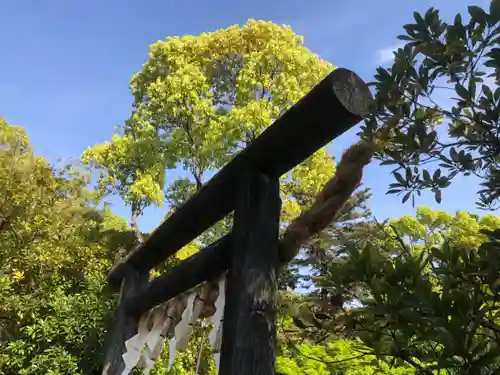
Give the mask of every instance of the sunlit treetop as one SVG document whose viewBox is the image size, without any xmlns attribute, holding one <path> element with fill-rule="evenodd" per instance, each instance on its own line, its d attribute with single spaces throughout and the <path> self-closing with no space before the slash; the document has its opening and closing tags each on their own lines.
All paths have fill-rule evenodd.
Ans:
<svg viewBox="0 0 500 375">
<path fill-rule="evenodd" d="M 2 154 L 6 154 L 17 155 L 27 152 L 31 151 L 29 144 L 29 140 L 28 136 L 26 132 L 22 127 L 10 125 L 7 120 L 0 116 L 0 149 Z"/>
<path fill-rule="evenodd" d="M 321 59 L 303 45 L 303 38 L 294 33 L 289 26 L 280 26 L 269 22 L 250 20 L 244 26 L 235 26 L 196 36 L 169 37 L 150 46 L 148 59 L 140 71 L 133 76 L 130 86 L 134 99 L 133 112 L 122 128 L 123 132 L 104 144 L 94 146 L 84 154 L 85 162 L 102 170 L 100 185 L 102 190 L 117 193 L 129 204 L 141 208 L 151 204 L 160 205 L 165 198 L 177 208 L 206 181 L 205 172 L 219 169 L 271 124 L 283 113 L 306 94 L 335 67 Z M 334 162 L 324 149 L 314 155 L 282 179 L 285 217 L 295 217 L 334 172 Z M 175 167 L 187 171 L 191 178 L 171 181 L 165 171 Z"/>
<path fill-rule="evenodd" d="M 159 41 L 150 46 L 149 60 L 132 79 L 131 88 L 135 101 L 136 110 L 126 131 L 133 132 L 145 126 L 153 126 L 166 139 L 170 139 L 173 148 L 172 156 L 177 159 L 184 158 L 187 169 L 204 170 L 215 166 L 220 167 L 234 151 L 255 138 L 281 114 L 304 95 L 333 69 L 332 65 L 310 52 L 303 44 L 303 39 L 286 26 L 279 26 L 270 22 L 250 20 L 243 27 L 235 26 L 196 36 L 170 37 L 163 41 Z"/>
<path fill-rule="evenodd" d="M 411 244 L 419 246 L 425 244 L 428 246 L 434 246 L 442 243 L 445 238 L 453 245 L 469 249 L 476 249 L 487 240 L 487 236 L 480 231 L 486 230 L 496 230 L 500 229 L 500 219 L 498 216 L 489 214 L 481 217 L 462 211 L 458 211 L 453 215 L 444 211 L 436 210 L 423 206 L 419 206 L 415 218 L 409 215 L 405 215 L 399 218 L 395 218 L 389 221 L 389 226 L 384 229 L 391 239 L 386 244 L 390 243 L 395 235 L 409 239 Z M 399 248 L 398 241 L 394 241 L 393 245 Z"/>
</svg>

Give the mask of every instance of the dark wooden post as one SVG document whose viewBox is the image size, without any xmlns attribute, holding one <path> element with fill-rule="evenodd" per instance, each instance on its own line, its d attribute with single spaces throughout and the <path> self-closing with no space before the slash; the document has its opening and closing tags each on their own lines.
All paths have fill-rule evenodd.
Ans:
<svg viewBox="0 0 500 375">
<path fill-rule="evenodd" d="M 147 241 L 132 251 L 110 271 L 108 276 L 111 285 L 119 286 L 122 276 L 122 265 L 127 264 L 139 270 L 149 270 L 162 262 L 234 210 L 237 190 L 233 186 L 239 180 L 241 171 L 249 164 L 267 175 L 280 176 L 307 158 L 320 148 L 361 121 L 369 112 L 369 105 L 372 96 L 368 86 L 354 73 L 346 69 L 338 68 L 328 75 L 305 96 L 281 116 L 214 176 L 193 196 L 152 232 Z"/>
<path fill-rule="evenodd" d="M 106 354 L 103 368 L 102 375 L 121 375 L 125 368 L 122 355 L 125 351 L 125 341 L 134 336 L 137 332 L 138 317 L 128 313 L 123 302 L 137 292 L 145 287 L 149 280 L 149 271 L 136 271 L 129 267 L 126 267 L 118 301 L 111 329 L 107 335 Z"/>
<path fill-rule="evenodd" d="M 276 328 L 275 324 L 277 281 L 279 220 L 281 205 L 279 193 L 279 178 L 266 176 L 258 171 L 249 168 L 238 183 L 236 196 L 234 225 L 231 237 L 231 258 L 227 281 L 220 368 L 219 375 L 275 375 Z"/>
</svg>

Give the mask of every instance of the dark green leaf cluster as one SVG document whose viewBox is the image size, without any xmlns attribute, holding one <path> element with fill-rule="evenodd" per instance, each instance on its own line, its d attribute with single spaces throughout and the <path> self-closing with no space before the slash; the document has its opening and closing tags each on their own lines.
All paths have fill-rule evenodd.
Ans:
<svg viewBox="0 0 500 375">
<path fill-rule="evenodd" d="M 401 194 L 405 203 L 411 196 L 413 201 L 424 190 L 432 190 L 437 202 L 441 201 L 441 190 L 449 186 L 453 178 L 459 174 L 476 176 L 481 179 L 478 205 L 482 208 L 493 208 L 500 197 L 500 87 L 500 0 L 492 0 L 489 11 L 470 5 L 468 21 L 464 22 L 459 13 L 451 24 L 441 20 L 438 10 L 431 8 L 424 14 L 414 13 L 415 22 L 404 26 L 405 34 L 398 37 L 407 43 L 394 53 L 394 62 L 391 68 L 378 67 L 375 79 L 376 94 L 373 115 L 364 125 L 362 135 L 381 144 L 383 151 L 377 155 L 384 165 L 394 165 L 393 173 L 396 181 L 390 185 L 389 194 Z"/>
<path fill-rule="evenodd" d="M 456 241 L 446 241 L 438 246 L 407 246 L 402 238 L 395 238 L 400 248 L 388 251 L 374 242 L 347 248 L 348 256 L 331 263 L 323 281 L 338 286 L 357 303 L 349 309 L 351 334 L 357 337 L 379 357 L 394 365 L 411 364 L 420 374 L 429 374 L 444 370 L 452 374 L 494 374 L 500 370 L 500 230 L 482 231 L 489 238 L 476 249 L 462 245 Z M 364 292 L 356 296 L 355 289 L 360 289 Z"/>
</svg>

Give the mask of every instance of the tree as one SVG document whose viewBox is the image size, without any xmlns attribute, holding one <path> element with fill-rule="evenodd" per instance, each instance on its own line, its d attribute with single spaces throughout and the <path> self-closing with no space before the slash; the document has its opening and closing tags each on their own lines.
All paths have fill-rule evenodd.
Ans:
<svg viewBox="0 0 500 375">
<path fill-rule="evenodd" d="M 324 323 L 324 318 L 316 314 L 316 322 L 308 327 L 301 325 L 307 322 L 312 322 L 312 316 L 302 312 L 307 311 L 314 311 L 316 306 L 306 306 L 309 299 L 307 295 L 290 292 L 282 293 L 280 300 L 281 313 L 278 319 L 278 354 L 276 366 L 276 373 L 285 375 L 306 374 L 371 374 L 380 372 L 387 374 L 414 374 L 415 370 L 409 366 L 390 367 L 384 360 L 375 356 L 374 352 L 357 337 L 348 337 L 340 331 L 335 332 L 332 330 L 326 335 L 316 328 L 321 319 Z M 306 319 L 299 323 L 299 315 Z M 297 314 L 298 310 L 302 311 Z M 309 331 L 310 335 L 305 331 Z"/>
<path fill-rule="evenodd" d="M 277 363 L 276 365 L 277 373 L 285 375 L 325 375 L 334 374 L 357 375 L 364 375 L 373 374 L 378 372 L 393 375 L 407 375 L 414 374 L 413 369 L 407 367 L 391 368 L 387 363 L 377 360 L 376 356 L 368 352 L 361 343 L 354 340 L 339 339 L 330 342 L 325 345 L 319 345 L 301 344 L 284 350 L 281 356 L 277 357 Z"/>
<path fill-rule="evenodd" d="M 134 111 L 111 141 L 88 149 L 83 155 L 84 162 L 100 171 L 99 187 L 101 192 L 117 194 L 131 207 L 132 225 L 139 234 L 135 221 L 145 207 L 152 204 L 160 206 L 165 200 L 170 208 L 166 218 L 202 187 L 209 174 L 218 170 L 333 69 L 330 64 L 320 59 L 303 46 L 302 39 L 288 27 L 250 20 L 247 24 L 200 35 L 168 38 L 150 46 L 149 59 L 140 71 L 132 78 L 130 86 L 134 99 Z M 334 161 L 324 147 L 282 178 L 281 189 L 283 201 L 282 223 L 284 228 L 287 223 L 311 205 L 316 195 L 335 172 Z M 176 254 L 181 259 L 230 231 L 233 221 L 230 215 Z M 367 191 L 362 191 L 345 207 L 341 222 L 348 222 L 360 217 L 367 211 L 363 204 L 368 197 Z M 281 276 L 280 285 L 283 289 L 296 287 L 300 278 L 291 267 Z M 313 249 L 305 248 L 305 264 L 314 260 L 321 253 L 319 236 Z M 171 181 L 167 180 L 171 168 L 178 168 L 187 172 L 187 176 Z M 193 348 L 182 361 L 188 363 L 197 349 Z M 159 374 L 165 371 L 160 360 L 155 369 Z M 328 247 L 327 239 L 323 237 L 321 245 Z"/>
<path fill-rule="evenodd" d="M 149 59 L 140 71 L 133 76 L 130 85 L 134 100 L 134 111 L 122 128 L 122 134 L 114 136 L 113 141 L 88 149 L 83 157 L 88 164 L 99 168 L 102 173 L 99 187 L 111 189 L 132 205 L 132 218 L 141 213 L 141 208 L 149 204 L 161 204 L 165 198 L 170 207 L 170 213 L 179 207 L 195 192 L 201 188 L 209 172 L 216 171 L 257 136 L 334 68 L 329 63 L 320 59 L 303 46 L 303 40 L 288 27 L 260 21 L 249 20 L 247 24 L 196 36 L 171 37 L 150 46 Z M 335 162 L 325 149 L 321 149 L 303 163 L 282 178 L 283 213 L 282 220 L 284 226 L 310 204 L 323 185 L 335 172 Z M 228 232 L 232 222 L 229 216 L 202 235 L 191 248 L 204 246 Z M 189 175 L 166 184 L 165 178 L 172 167 L 181 168 Z M 282 286 L 293 286 L 297 283 L 294 277 L 282 278 Z M 353 213 L 359 207 L 354 200 L 349 212 Z M 345 220 L 353 219 L 346 211 Z M 363 196 L 360 201 L 367 200 L 365 191 Z"/>
<path fill-rule="evenodd" d="M 403 194 L 403 202 L 420 194 L 422 190 L 429 189 L 433 191 L 437 202 L 442 200 L 441 190 L 449 186 L 454 177 L 460 174 L 477 176 L 481 182 L 478 204 L 480 208 L 494 208 L 500 196 L 500 168 L 498 156 L 500 152 L 500 87 L 500 47 L 500 0 L 492 0 L 488 10 L 475 6 L 469 6 L 469 20 L 465 22 L 459 13 L 451 24 L 442 21 L 438 10 L 431 8 L 424 14 L 414 13 L 415 22 L 404 26 L 405 34 L 398 37 L 407 43 L 395 53 L 394 64 L 388 69 L 379 66 L 375 79 L 376 95 L 373 116 L 367 120 L 362 132 L 364 137 L 377 140 L 387 146 L 378 156 L 382 163 L 395 166 L 393 173 L 396 181 L 390 185 L 389 194 Z M 448 135 L 443 127 L 447 125 Z"/>
<path fill-rule="evenodd" d="M 164 198 L 163 188 L 164 184 L 165 159 L 163 145 L 155 134 L 144 130 L 140 134 L 120 136 L 117 134 L 113 136 L 112 141 L 87 149 L 82 156 L 82 162 L 89 166 L 98 168 L 100 172 L 98 182 L 98 187 L 101 193 L 117 193 L 131 209 L 131 225 L 139 243 L 143 242 L 143 237 L 136 219 L 142 214 L 143 210 L 152 204 L 162 205 Z"/>
<path fill-rule="evenodd" d="M 498 302 L 500 266 L 499 250 L 500 218 L 493 215 L 486 215 L 481 218 L 459 211 L 455 216 L 442 212 L 420 207 L 416 218 L 407 216 L 388 222 L 367 241 L 359 245 L 346 245 L 346 256 L 331 262 L 326 276 L 319 280 L 320 285 L 342 289 L 346 300 L 356 301 L 356 305 L 344 311 L 345 333 L 359 338 L 380 358 L 397 365 L 410 364 L 420 373 L 427 374 L 444 370 L 456 374 L 494 374 L 500 369 L 500 323 L 498 316 L 500 306 Z"/>
<path fill-rule="evenodd" d="M 0 117 L 0 189 L 2 196 L 0 203 L 0 374 L 96 374 L 101 366 L 102 341 L 107 321 L 114 299 L 105 292 L 105 276 L 115 257 L 123 255 L 130 241 L 126 222 L 112 214 L 109 208 L 97 209 L 97 202 L 93 193 L 87 189 L 88 177 L 71 167 L 54 168 L 44 158 L 33 155 L 27 135 L 23 128 L 10 125 Z"/>
</svg>

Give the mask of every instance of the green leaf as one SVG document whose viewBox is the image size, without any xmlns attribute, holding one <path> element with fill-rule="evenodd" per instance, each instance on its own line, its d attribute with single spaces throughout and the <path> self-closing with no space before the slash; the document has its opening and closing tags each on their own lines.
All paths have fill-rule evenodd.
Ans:
<svg viewBox="0 0 500 375">
<path fill-rule="evenodd" d="M 387 191 L 386 194 L 386 195 L 399 193 L 399 192 L 403 191 L 400 189 L 391 189 Z"/>
<path fill-rule="evenodd" d="M 499 22 L 500 22 L 500 0 L 491 0 L 490 7 L 489 21 L 490 25 L 493 25 Z"/>
<path fill-rule="evenodd" d="M 409 192 L 405 194 L 402 200 L 402 203 L 406 203 L 411 196 L 412 192 Z"/>
<path fill-rule="evenodd" d="M 438 169 L 434 172 L 433 177 L 433 181 L 435 181 L 435 182 L 439 180 L 441 176 L 441 171 L 442 170 Z"/>
<path fill-rule="evenodd" d="M 414 17 L 414 18 L 418 25 L 421 26 L 425 27 L 426 25 L 424 18 L 422 17 L 420 13 L 416 12 L 413 13 Z"/>
<path fill-rule="evenodd" d="M 418 108 L 415 112 L 415 117 L 417 121 L 421 121 L 425 118 L 427 113 L 426 113 L 425 109 L 421 108 Z"/>
<path fill-rule="evenodd" d="M 468 11 L 470 15 L 473 20 L 479 23 L 483 23 L 487 21 L 488 17 L 488 15 L 481 7 L 477 6 L 468 6 Z"/>
<path fill-rule="evenodd" d="M 489 86 L 487 85 L 482 85 L 482 91 L 485 97 L 492 101 L 494 100 L 493 93 Z"/>
<path fill-rule="evenodd" d="M 402 40 L 408 41 L 412 41 L 413 39 L 412 37 L 405 35 L 398 35 L 397 39 Z"/>
<path fill-rule="evenodd" d="M 456 83 L 455 88 L 456 91 L 458 95 L 462 98 L 466 100 L 470 97 L 469 93 L 465 87 L 459 83 Z"/>
<path fill-rule="evenodd" d="M 431 181 L 431 177 L 429 171 L 425 169 L 424 171 L 423 169 L 423 175 L 424 181 L 429 182 L 427 181 Z"/>
<path fill-rule="evenodd" d="M 494 99 L 495 101 L 499 101 L 500 99 L 500 87 L 498 87 L 495 91 L 494 95 Z"/>
<path fill-rule="evenodd" d="M 440 189 L 437 189 L 435 192 L 435 200 L 437 203 L 441 203 L 442 199 L 442 194 Z"/>
<path fill-rule="evenodd" d="M 404 186 L 406 185 L 406 180 L 404 179 L 400 173 L 396 172 L 395 171 L 394 175 L 397 181 Z"/>
</svg>

